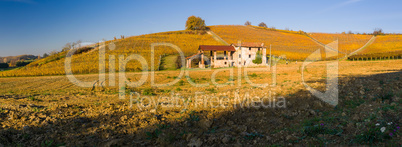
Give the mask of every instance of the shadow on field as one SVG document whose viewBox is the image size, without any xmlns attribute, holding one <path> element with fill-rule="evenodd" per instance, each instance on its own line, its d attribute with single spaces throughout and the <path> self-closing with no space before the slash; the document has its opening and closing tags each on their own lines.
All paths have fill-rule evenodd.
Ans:
<svg viewBox="0 0 402 147">
<path fill-rule="evenodd" d="M 101 114 L 97 117 L 84 117 L 58 120 L 44 122 L 47 118 L 33 118 L 43 123 L 36 127 L 25 127 L 20 130 L 10 129 L 1 129 L 0 134 L 0 143 L 4 145 L 16 146 L 20 145 L 27 146 L 57 146 L 61 145 L 72 146 L 167 146 L 209 146 L 218 144 L 225 146 L 232 146 L 237 144 L 246 146 L 253 145 L 282 145 L 341 144 L 347 145 L 392 143 L 401 144 L 401 134 L 396 130 L 392 136 L 387 137 L 380 134 L 367 132 L 375 123 L 392 122 L 395 129 L 401 122 L 400 100 L 402 86 L 401 81 L 402 71 L 368 76 L 354 77 L 340 77 L 339 82 L 339 105 L 335 107 L 330 106 L 311 95 L 308 91 L 303 90 L 295 92 L 286 96 L 286 108 L 248 108 L 226 109 L 201 109 L 193 111 L 184 111 L 180 109 L 162 110 L 141 113 L 129 110 L 121 111 L 116 111 L 106 115 Z M 61 109 L 51 113 L 67 113 L 73 108 Z M 1 119 L 8 119 L 7 115 L 1 114 Z M 173 117 L 182 113 L 186 117 Z M 359 134 L 368 134 L 360 138 Z M 378 130 L 373 128 L 374 132 Z"/>
</svg>

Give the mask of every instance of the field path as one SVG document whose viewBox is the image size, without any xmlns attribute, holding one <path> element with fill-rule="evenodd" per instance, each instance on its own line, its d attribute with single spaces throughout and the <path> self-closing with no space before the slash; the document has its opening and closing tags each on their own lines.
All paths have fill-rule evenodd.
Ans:
<svg viewBox="0 0 402 147">
<path fill-rule="evenodd" d="M 225 45 L 230 45 L 228 43 L 216 34 L 212 31 L 210 30 L 208 30 L 207 33 L 212 36 L 215 40 Z"/>
<path fill-rule="evenodd" d="M 318 44 L 331 50 L 335 51 L 339 53 L 345 54 L 346 56 L 347 53 L 342 52 L 338 50 L 332 48 L 323 43 L 320 42 L 314 38 L 307 34 L 304 34 L 311 39 L 313 41 Z"/>
<path fill-rule="evenodd" d="M 368 46 L 374 42 L 376 38 L 374 35 L 365 45 L 349 54 L 347 54 L 347 56 L 339 60 L 343 60 L 346 59 L 351 56 L 357 53 L 358 52 L 362 51 L 363 50 Z"/>
</svg>

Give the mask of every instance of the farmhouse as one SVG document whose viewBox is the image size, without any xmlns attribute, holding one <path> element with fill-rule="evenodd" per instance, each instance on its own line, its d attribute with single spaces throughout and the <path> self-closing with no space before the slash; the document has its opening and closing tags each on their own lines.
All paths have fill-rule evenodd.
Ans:
<svg viewBox="0 0 402 147">
<path fill-rule="evenodd" d="M 266 65 L 267 63 L 266 52 L 266 48 L 263 43 L 249 43 L 245 42 L 243 43 L 239 42 L 238 44 L 224 45 L 200 45 L 198 49 L 198 53 L 194 55 L 190 56 L 186 58 L 186 68 L 192 68 L 193 60 L 196 59 L 198 60 L 194 60 L 198 63 L 198 67 L 201 68 L 211 67 L 215 68 L 230 67 L 253 66 Z"/>
</svg>

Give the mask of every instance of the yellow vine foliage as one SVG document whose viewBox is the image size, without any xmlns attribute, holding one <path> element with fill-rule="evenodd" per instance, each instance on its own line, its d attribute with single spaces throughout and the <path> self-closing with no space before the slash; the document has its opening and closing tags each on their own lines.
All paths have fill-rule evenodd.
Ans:
<svg viewBox="0 0 402 147">
<path fill-rule="evenodd" d="M 373 43 L 371 44 L 366 48 L 362 51 L 357 54 L 374 54 L 378 53 L 397 52 L 401 52 L 402 50 L 402 35 L 385 35 L 381 36 L 377 36 Z"/>
<path fill-rule="evenodd" d="M 345 53 L 350 53 L 364 46 L 373 36 L 374 35 L 370 35 L 350 34 L 340 34 L 320 33 L 312 33 L 308 35 L 310 36 L 323 44 L 328 44 L 334 41 L 338 40 L 338 50 Z"/>
<path fill-rule="evenodd" d="M 228 25 L 220 25 L 216 26 L 210 26 L 210 29 L 214 32 L 224 40 L 229 43 L 238 43 L 239 40 L 243 42 L 259 42 L 264 43 L 267 48 L 267 54 L 269 54 L 269 50 L 270 44 L 272 49 L 272 54 L 276 56 L 286 55 L 286 59 L 297 60 L 303 60 L 307 58 L 311 53 L 319 49 L 322 49 L 323 47 L 315 42 L 307 36 L 295 31 L 273 30 L 268 28 L 264 28 L 252 26 Z"/>
<path fill-rule="evenodd" d="M 115 41 L 106 41 L 105 54 L 105 71 L 109 72 L 109 56 L 115 56 L 115 70 L 119 72 L 119 57 L 121 56 L 125 59 L 129 56 L 135 54 L 142 56 L 148 64 L 148 70 L 151 70 L 151 43 L 171 43 L 179 47 L 183 52 L 185 56 L 188 56 L 197 53 L 199 45 L 222 45 L 209 35 L 201 31 L 173 31 L 171 32 L 167 32 L 128 37 L 123 39 L 119 39 Z M 60 52 L 60 53 L 38 60 L 22 68 L 8 71 L 0 72 L 0 77 L 29 76 L 60 75 L 65 75 L 65 57 L 68 52 Z M 71 69 L 74 74 L 99 73 L 99 47 L 98 47 L 87 52 L 73 55 Z M 155 55 L 154 62 L 155 69 L 158 69 L 160 57 L 164 55 L 175 54 L 179 53 L 171 47 L 161 46 L 157 46 L 155 49 Z M 143 69 L 139 61 L 132 60 L 127 63 L 126 67 L 126 71 L 138 71 Z M 113 42 L 115 46 L 114 50 L 109 49 L 109 43 L 111 43 Z"/>
</svg>

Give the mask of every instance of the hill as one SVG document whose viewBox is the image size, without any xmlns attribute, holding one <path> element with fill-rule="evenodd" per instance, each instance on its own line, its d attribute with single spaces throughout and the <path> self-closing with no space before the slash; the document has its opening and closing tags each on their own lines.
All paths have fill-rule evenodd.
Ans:
<svg viewBox="0 0 402 147">
<path fill-rule="evenodd" d="M 30 55 L 17 55 L 19 56 L 14 56 L 0 57 L 0 63 L 12 63 L 10 64 L 15 65 L 16 62 L 24 60 L 34 60 L 38 58 L 38 56 Z"/>
<path fill-rule="evenodd" d="M 349 57 L 348 59 L 351 60 L 372 60 L 393 59 L 402 59 L 402 35 L 378 35 L 380 36 L 376 36 L 375 40 L 369 45 L 361 51 L 354 55 Z"/>
<path fill-rule="evenodd" d="M 238 41 L 247 42 L 262 42 L 269 48 L 270 44 L 272 49 L 272 54 L 278 56 L 282 55 L 286 55 L 286 59 L 297 60 L 303 60 L 309 55 L 313 52 L 324 47 L 316 43 L 311 39 L 305 35 L 303 35 L 303 32 L 276 30 L 265 28 L 252 26 L 230 25 L 219 25 L 217 26 L 211 26 L 210 29 L 218 35 L 224 40 L 229 43 L 238 43 Z"/>
<path fill-rule="evenodd" d="M 393 56 L 397 52 L 399 56 L 402 49 L 402 35 L 391 35 L 377 36 L 374 41 L 366 47 L 362 48 L 373 36 L 369 35 L 342 34 L 314 33 L 307 34 L 301 31 L 290 31 L 252 26 L 230 25 L 209 26 L 214 36 L 213 37 L 204 31 L 174 31 L 134 36 L 126 38 L 106 41 L 105 63 L 106 71 L 109 71 L 109 56 L 115 57 L 115 70 L 119 71 L 118 61 L 120 55 L 124 55 L 125 59 L 128 55 L 137 54 L 145 58 L 148 64 L 147 70 L 151 69 L 151 60 L 150 51 L 152 43 L 171 43 L 178 46 L 183 52 L 186 57 L 196 53 L 199 45 L 223 45 L 225 41 L 230 44 L 240 41 L 245 42 L 263 42 L 268 48 L 267 54 L 269 54 L 269 47 L 271 46 L 273 56 L 278 56 L 285 55 L 287 60 L 296 60 L 303 61 L 312 53 L 319 49 L 323 49 L 325 45 L 337 39 L 339 43 L 338 48 L 341 52 L 348 53 L 361 48 L 363 49 L 356 54 L 381 54 L 381 56 Z M 61 52 L 33 62 L 25 67 L 8 71 L 0 72 L 0 77 L 25 76 L 60 75 L 65 74 L 65 68 L 64 63 L 67 52 Z M 79 49 L 72 59 L 72 72 L 76 74 L 97 73 L 99 69 L 99 48 L 103 47 L 100 42 L 91 46 L 84 47 Z M 168 55 L 177 55 L 176 51 L 170 47 L 162 46 L 157 46 L 155 52 L 154 64 L 155 69 L 159 69 L 159 64 L 166 60 L 161 60 L 161 57 L 168 57 Z M 126 66 L 126 71 L 139 71 L 143 69 L 138 61 L 130 61 Z M 113 43 L 116 49 L 109 49 L 109 43 Z M 172 68 L 174 66 L 165 64 L 161 68 Z M 346 54 L 340 53 L 337 57 L 342 57 Z M 223 39 L 217 42 L 216 38 Z M 169 62 L 174 58 L 169 58 Z"/>
<path fill-rule="evenodd" d="M 150 55 L 151 43 L 158 43 L 162 42 L 167 43 L 171 43 L 178 46 L 183 52 L 187 56 L 191 55 L 197 52 L 198 46 L 203 44 L 216 45 L 220 45 L 220 43 L 216 41 L 209 35 L 204 32 L 190 31 L 174 31 L 168 32 L 150 34 L 130 37 L 121 39 L 106 41 L 106 51 L 105 57 L 106 71 L 109 71 L 109 56 L 115 56 L 115 63 L 116 71 L 119 71 L 118 60 L 120 55 L 124 55 L 125 59 L 128 55 L 137 54 L 145 58 L 148 63 L 148 69 L 150 69 L 151 59 Z M 61 52 L 59 53 L 36 61 L 23 68 L 4 72 L 0 72 L 0 76 L 4 77 L 15 76 L 31 76 L 54 75 L 61 75 L 65 74 L 65 70 L 64 63 L 67 52 Z M 77 74 L 90 73 L 96 73 L 99 69 L 99 49 L 100 45 L 97 45 L 89 51 L 76 54 L 72 57 L 72 72 Z M 157 69 L 159 65 L 159 60 L 162 55 L 177 54 L 177 51 L 169 47 L 159 46 L 155 48 L 155 68 Z M 143 69 L 138 61 L 129 61 L 126 67 L 126 71 L 138 71 Z M 109 43 L 114 42 L 115 49 L 113 50 L 109 49 Z"/>
<path fill-rule="evenodd" d="M 376 53 L 393 52 L 402 51 L 402 35 L 380 35 L 382 36 L 377 36 L 374 42 L 364 50 L 358 54 L 372 54 Z"/>
<path fill-rule="evenodd" d="M 374 35 L 370 35 L 350 34 L 340 34 L 320 33 L 310 33 L 309 36 L 324 44 L 328 44 L 332 42 L 337 40 L 339 44 L 338 49 L 340 51 L 346 53 L 350 53 L 364 46 L 373 36 Z"/>
</svg>

